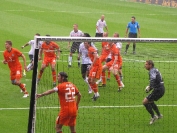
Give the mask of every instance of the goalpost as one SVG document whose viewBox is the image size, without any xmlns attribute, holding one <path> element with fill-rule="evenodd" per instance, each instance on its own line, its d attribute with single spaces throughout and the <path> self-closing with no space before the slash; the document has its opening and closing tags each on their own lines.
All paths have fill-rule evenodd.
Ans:
<svg viewBox="0 0 177 133">
<path fill-rule="evenodd" d="M 121 116 L 122 120 L 114 120 L 115 109 L 112 110 L 112 108 L 128 108 L 143 107 L 138 105 L 138 100 L 141 105 L 141 101 L 137 98 L 138 94 L 137 93 L 143 94 L 143 90 L 136 90 L 135 88 L 144 88 L 148 83 L 148 74 L 144 72 L 142 61 L 143 62 L 148 59 L 154 60 L 156 66 L 157 62 L 157 66 L 164 70 L 163 79 L 165 75 L 171 77 L 166 81 L 170 81 L 173 77 L 175 79 L 174 74 L 171 78 L 172 71 L 167 72 L 167 68 L 171 69 L 173 67 L 177 64 L 177 57 L 176 53 L 169 53 L 167 52 L 163 55 L 163 49 L 159 51 L 152 46 L 149 52 L 147 48 L 142 51 L 150 53 L 143 53 L 134 55 L 136 56 L 128 55 L 124 56 L 122 51 L 123 59 L 123 73 L 125 76 L 125 92 L 121 92 L 122 95 L 117 95 L 116 93 L 108 92 L 104 92 L 103 88 L 98 88 L 103 92 L 99 100 L 93 103 L 90 99 L 88 99 L 89 103 L 85 105 L 85 101 L 80 107 L 82 109 L 78 114 L 78 119 L 77 123 L 86 121 L 85 124 L 85 128 L 81 129 L 82 126 L 75 126 L 82 130 L 77 133 L 83 133 L 89 132 L 89 122 L 95 121 L 88 118 L 91 116 L 88 112 L 89 112 L 98 108 L 100 108 L 95 112 L 99 113 L 100 109 L 104 109 L 107 113 L 112 114 L 111 119 L 113 119 L 115 124 L 118 122 L 125 121 Z M 135 42 L 140 45 L 155 44 L 156 46 L 160 46 L 160 43 L 167 43 L 168 47 L 170 47 L 169 43 L 177 43 L 177 38 L 111 38 L 85 37 L 57 37 L 35 36 L 35 47 L 34 66 L 32 79 L 31 94 L 29 115 L 28 124 L 28 133 L 38 133 L 42 132 L 51 133 L 48 131 L 54 132 L 54 120 L 57 116 L 59 108 L 57 101 L 57 96 L 51 96 L 47 99 L 46 97 L 39 100 L 43 101 L 38 108 L 36 98 L 35 96 L 39 88 L 41 92 L 52 88 L 49 84 L 47 79 L 50 74 L 49 70 L 45 70 L 45 74 L 43 78 L 45 79 L 44 84 L 37 85 L 37 81 L 36 80 L 39 67 L 38 56 L 39 50 L 38 41 L 53 41 L 58 42 L 61 49 L 65 47 L 60 44 L 66 44 L 66 42 L 86 42 L 84 41 L 92 42 L 96 42 L 95 47 L 101 47 L 101 42 L 120 42 L 124 43 L 129 42 Z M 65 50 L 66 55 L 61 58 L 57 63 L 57 68 L 59 65 L 59 70 L 57 70 L 57 73 L 62 70 L 67 72 L 69 75 L 69 81 L 70 81 L 79 86 L 86 86 L 81 76 L 76 79 L 75 74 L 76 76 L 80 75 L 80 68 L 67 68 L 67 59 L 65 56 L 69 55 L 69 51 Z M 101 115 L 107 115 L 103 112 L 100 112 L 101 116 L 94 115 L 102 121 L 97 121 L 100 126 L 99 131 L 101 127 L 106 128 L 113 128 L 109 130 L 105 128 L 106 132 L 117 132 L 113 127 L 112 121 L 107 118 Z M 176 82 L 165 82 L 166 89 L 170 86 L 171 91 L 168 90 L 168 95 L 173 95 L 172 99 L 176 102 L 174 98 L 174 85 Z M 131 89 L 135 89 L 137 97 L 132 97 L 135 101 L 131 101 L 126 97 L 130 98 L 132 95 L 129 93 L 125 95 L 126 90 Z M 167 106 L 174 107 L 173 102 L 162 100 L 161 106 Z M 38 122 L 38 127 L 41 123 L 41 126 L 46 130 L 42 131 L 36 130 L 36 122 Z M 120 100 L 120 103 L 114 103 L 111 99 L 112 96 L 119 97 L 116 99 Z M 110 89 L 116 81 L 112 78 L 109 86 L 106 87 L 106 89 Z M 48 109 L 54 109 L 54 115 L 48 116 L 49 114 Z M 35 119 L 40 115 L 36 115 L 37 109 L 41 113 L 40 119 Z M 86 91 L 81 88 L 81 90 L 86 97 L 88 97 Z M 50 127 L 53 129 L 47 129 L 45 126 L 51 124 Z M 164 109 L 163 112 L 168 114 L 168 110 Z M 158 60 L 164 58 L 160 56 L 167 56 L 162 60 Z M 44 121 L 51 121 L 48 123 L 44 123 Z M 45 107 L 45 103 L 50 104 Z M 47 118 L 52 118 L 52 120 L 48 120 Z M 145 86 L 137 86 L 139 84 Z M 143 98 L 147 95 L 143 95 L 142 99 Z M 120 98 L 125 98 L 124 101 Z M 129 119 L 134 119 L 132 118 L 131 115 Z M 104 100 L 100 100 L 105 98 L 105 102 Z M 94 127 L 91 124 L 90 127 Z M 111 103 L 106 103 L 109 101 Z M 133 113 L 136 111 L 134 109 Z M 146 116 L 148 116 L 145 111 Z M 108 123 L 105 121 L 108 120 Z M 97 132 L 97 129 L 94 130 Z M 124 65 L 124 61 L 126 62 Z M 88 121 L 84 119 L 90 120 Z M 101 124 L 105 124 L 104 126 Z M 100 122 L 103 121 L 104 123 Z M 129 103 L 129 105 L 126 104 Z"/>
</svg>

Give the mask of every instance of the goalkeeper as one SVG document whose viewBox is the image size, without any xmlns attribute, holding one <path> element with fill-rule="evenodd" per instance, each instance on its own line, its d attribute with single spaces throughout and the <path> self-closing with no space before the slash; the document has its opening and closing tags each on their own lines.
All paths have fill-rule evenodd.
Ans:
<svg viewBox="0 0 177 133">
<path fill-rule="evenodd" d="M 161 115 L 157 106 L 154 102 L 155 101 L 157 101 L 164 95 L 165 91 L 164 83 L 160 72 L 159 73 L 158 69 L 154 68 L 154 64 L 152 60 L 147 60 L 145 63 L 145 67 L 149 72 L 149 78 L 150 84 L 145 89 L 146 93 L 147 93 L 152 90 L 151 94 L 150 94 L 146 97 L 145 97 L 143 101 L 143 105 L 145 106 L 147 111 L 150 113 L 152 118 L 151 117 L 150 124 L 152 124 L 158 119 L 162 118 L 163 117 L 162 113 Z M 154 114 L 154 110 L 155 111 L 157 115 Z"/>
</svg>

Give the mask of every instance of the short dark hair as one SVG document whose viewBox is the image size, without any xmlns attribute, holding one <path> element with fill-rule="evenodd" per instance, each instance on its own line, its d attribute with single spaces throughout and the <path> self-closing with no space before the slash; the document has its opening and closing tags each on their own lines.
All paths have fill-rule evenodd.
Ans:
<svg viewBox="0 0 177 133">
<path fill-rule="evenodd" d="M 37 33 L 34 35 L 41 36 L 39 35 L 41 34 Z"/>
<path fill-rule="evenodd" d="M 119 33 L 117 32 L 113 33 L 116 34 L 117 37 L 119 37 Z"/>
<path fill-rule="evenodd" d="M 60 76 L 65 79 L 62 81 L 67 82 L 68 81 L 67 77 L 68 79 L 68 75 L 64 72 L 59 72 Z"/>
<path fill-rule="evenodd" d="M 145 61 L 149 64 L 147 65 L 152 65 L 153 68 L 154 66 L 154 62 L 151 60 L 149 60 Z"/>
<path fill-rule="evenodd" d="M 12 46 L 12 41 L 8 40 L 5 42 Z"/>
<path fill-rule="evenodd" d="M 130 17 L 136 19 L 135 16 Z"/>
<path fill-rule="evenodd" d="M 84 33 L 84 37 L 91 37 L 89 33 Z"/>
</svg>

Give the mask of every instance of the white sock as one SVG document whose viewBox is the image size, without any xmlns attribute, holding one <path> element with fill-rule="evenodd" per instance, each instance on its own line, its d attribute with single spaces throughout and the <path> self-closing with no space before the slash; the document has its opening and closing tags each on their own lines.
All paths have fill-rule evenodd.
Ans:
<svg viewBox="0 0 177 133">
<path fill-rule="evenodd" d="M 27 70 L 28 71 L 30 71 L 32 66 L 32 63 L 30 63 L 29 65 L 28 63 Z"/>
<path fill-rule="evenodd" d="M 95 96 L 98 97 L 100 96 L 98 92 L 94 93 Z"/>
<path fill-rule="evenodd" d="M 69 55 L 68 60 L 69 65 L 71 65 L 72 59 L 71 55 L 70 57 Z"/>
</svg>

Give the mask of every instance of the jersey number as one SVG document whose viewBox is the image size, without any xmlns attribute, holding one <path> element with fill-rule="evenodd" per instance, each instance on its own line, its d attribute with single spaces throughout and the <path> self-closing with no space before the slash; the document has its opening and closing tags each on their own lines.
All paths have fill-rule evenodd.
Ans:
<svg viewBox="0 0 177 133">
<path fill-rule="evenodd" d="M 75 88 L 73 87 L 69 88 L 64 89 L 68 92 L 65 93 L 65 99 L 67 102 L 71 102 L 74 101 L 75 97 Z"/>
</svg>

